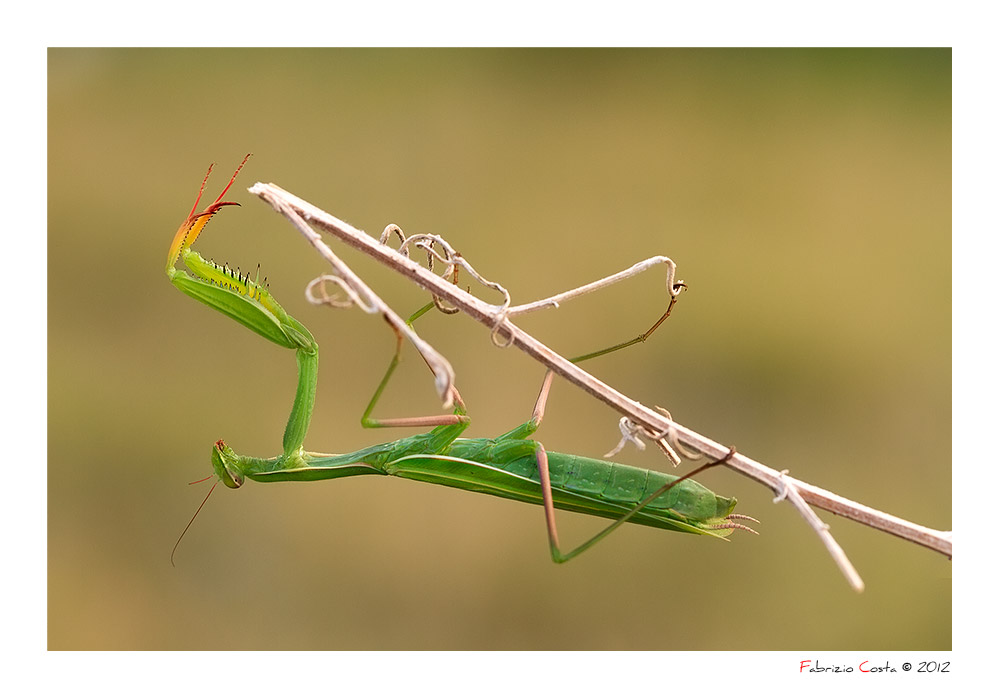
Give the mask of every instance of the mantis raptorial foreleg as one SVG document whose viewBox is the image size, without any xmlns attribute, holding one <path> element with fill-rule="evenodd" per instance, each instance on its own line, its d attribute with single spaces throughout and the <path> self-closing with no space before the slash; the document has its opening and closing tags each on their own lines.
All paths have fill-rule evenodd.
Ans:
<svg viewBox="0 0 1000 699">
<path fill-rule="evenodd" d="M 166 273 L 171 282 L 184 293 L 233 319 L 274 343 L 296 351 L 296 360 L 299 372 L 296 395 L 283 438 L 284 457 L 291 459 L 299 457 L 309 425 L 315 399 L 318 364 L 318 346 L 307 328 L 288 314 L 266 289 L 266 282 L 205 259 L 190 249 L 208 222 L 222 207 L 240 204 L 221 200 L 250 156 L 249 153 L 234 173 L 230 181 L 213 203 L 199 213 L 197 209 L 212 168 L 206 174 L 191 212 L 178 229 L 168 252 Z M 230 488 L 237 485 L 231 474 L 224 469 L 218 469 L 220 477 Z M 183 262 L 190 272 L 175 268 L 178 261 Z"/>
</svg>

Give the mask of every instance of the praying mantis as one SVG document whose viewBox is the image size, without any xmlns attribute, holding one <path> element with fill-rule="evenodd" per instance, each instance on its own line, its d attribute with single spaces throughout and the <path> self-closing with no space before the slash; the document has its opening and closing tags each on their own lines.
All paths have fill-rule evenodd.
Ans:
<svg viewBox="0 0 1000 699">
<path fill-rule="evenodd" d="M 285 311 L 257 278 L 213 263 L 190 249 L 211 218 L 224 207 L 239 204 L 223 200 L 250 155 L 246 156 L 221 194 L 201 212 L 197 210 L 212 168 L 206 174 L 191 211 L 177 231 L 168 252 L 166 275 L 178 289 L 276 344 L 295 351 L 299 375 L 292 409 L 283 435 L 281 455 L 265 458 L 240 455 L 221 439 L 212 447 L 211 462 L 218 481 L 235 490 L 248 479 L 261 482 L 322 480 L 361 475 L 389 475 L 543 505 L 552 561 L 560 563 L 578 556 L 626 522 L 725 539 L 736 529 L 754 531 L 736 520 L 754 518 L 734 513 L 736 499 L 720 496 L 690 478 L 698 472 L 726 461 L 730 456 L 703 465 L 681 477 L 594 458 L 547 451 L 540 442 L 530 439 L 541 423 L 553 375 L 547 372 L 530 420 L 493 439 L 469 439 L 461 436 L 471 422 L 458 390 L 452 388 L 453 413 L 443 415 L 377 420 L 371 416 L 400 359 L 404 339 L 396 328 L 396 350 L 361 419 L 363 427 L 432 427 L 428 432 L 342 454 L 330 454 L 307 451 L 303 447 L 316 397 L 318 346 L 309 330 Z M 615 520 L 591 538 L 565 553 L 560 546 L 555 519 L 556 508 Z M 629 342 L 576 358 L 578 362 L 628 346 Z M 683 282 L 671 288 L 671 304 L 651 332 L 668 316 Z M 411 315 L 408 325 L 435 306 L 432 302 Z M 188 271 L 176 268 L 182 262 Z"/>
</svg>

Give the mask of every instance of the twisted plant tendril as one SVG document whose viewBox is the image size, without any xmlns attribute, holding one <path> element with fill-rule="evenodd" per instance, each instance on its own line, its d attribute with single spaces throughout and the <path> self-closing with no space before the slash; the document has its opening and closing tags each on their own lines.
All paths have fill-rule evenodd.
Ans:
<svg viewBox="0 0 1000 699">
<path fill-rule="evenodd" d="M 333 274 L 324 274 L 310 281 L 306 288 L 305 295 L 308 302 L 315 305 L 327 305 L 337 308 L 348 308 L 356 305 L 367 313 L 374 313 L 378 310 L 374 305 L 362 299 L 360 295 L 346 282 L 340 277 Z M 336 291 L 332 294 L 327 291 L 326 286 L 327 282 L 335 285 L 339 291 L 344 293 L 347 298 L 340 298 L 336 296 Z"/>
<path fill-rule="evenodd" d="M 481 285 L 503 295 L 503 303 L 494 306 L 496 320 L 493 326 L 490 337 L 494 345 L 501 348 L 508 347 L 513 343 L 513 335 L 509 334 L 505 343 L 499 340 L 501 330 L 508 317 L 511 304 L 511 296 L 505 287 L 484 277 L 442 236 L 431 234 L 417 234 L 407 237 L 397 224 L 388 224 L 379 239 L 381 244 L 388 244 L 389 238 L 394 235 L 399 239 L 398 252 L 409 259 L 410 246 L 424 251 L 428 258 L 427 269 L 433 272 L 435 259 L 446 267 L 439 276 L 445 279 L 451 278 L 452 283 L 456 284 L 460 267 Z M 436 308 L 446 313 L 456 313 L 458 308 L 445 306 L 443 300 L 432 294 Z M 439 246 L 441 251 L 436 250 L 435 245 Z"/>
</svg>

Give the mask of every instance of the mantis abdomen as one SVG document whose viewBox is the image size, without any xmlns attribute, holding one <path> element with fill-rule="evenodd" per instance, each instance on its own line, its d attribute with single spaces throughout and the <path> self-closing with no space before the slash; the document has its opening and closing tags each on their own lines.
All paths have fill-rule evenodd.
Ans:
<svg viewBox="0 0 1000 699">
<path fill-rule="evenodd" d="M 445 453 L 439 455 L 423 454 L 406 455 L 385 465 L 387 474 L 538 504 L 543 502 L 536 453 L 538 442 L 531 440 L 456 439 Z M 667 474 L 603 460 L 547 451 L 554 505 L 559 509 L 617 519 L 665 485 L 679 479 Z M 726 519 L 735 509 L 736 499 L 719 496 L 695 481 L 686 480 L 663 493 L 631 518 L 631 522 L 675 531 L 724 536 L 731 530 Z"/>
</svg>

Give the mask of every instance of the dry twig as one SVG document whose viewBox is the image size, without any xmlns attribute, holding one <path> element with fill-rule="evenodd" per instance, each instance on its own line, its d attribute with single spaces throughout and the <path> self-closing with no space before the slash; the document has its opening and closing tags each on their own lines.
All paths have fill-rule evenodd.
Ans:
<svg viewBox="0 0 1000 699">
<path fill-rule="evenodd" d="M 681 443 L 713 459 L 722 459 L 730 452 L 728 448 L 623 395 L 546 346 L 511 322 L 510 315 L 547 306 L 557 306 L 559 301 L 599 288 L 604 280 L 534 303 L 512 308 L 506 289 L 481 277 L 463 258 L 448 247 L 438 259 L 451 266 L 440 276 L 343 221 L 273 184 L 258 183 L 249 189 L 291 220 L 326 260 L 343 265 L 310 226 L 315 225 L 412 280 L 433 295 L 438 303 L 443 300 L 491 329 L 494 339 L 503 338 L 505 345 L 513 345 L 626 417 L 635 431 L 659 442 L 668 434 Z M 829 527 L 818 518 L 809 504 L 921 545 L 952 557 L 952 533 L 928 528 L 879 511 L 786 475 L 736 452 L 724 464 L 769 487 L 776 495 L 776 500 L 789 499 L 816 532 L 851 585 L 858 591 L 863 590 L 863 582 L 829 531 Z M 462 266 L 481 282 L 504 293 L 505 301 L 500 305 L 490 305 L 447 280 L 455 264 Z M 668 289 L 674 297 L 673 264 L 666 258 L 650 258 L 659 262 L 668 261 Z M 438 392 L 444 397 L 451 393 L 438 376 Z"/>
</svg>

